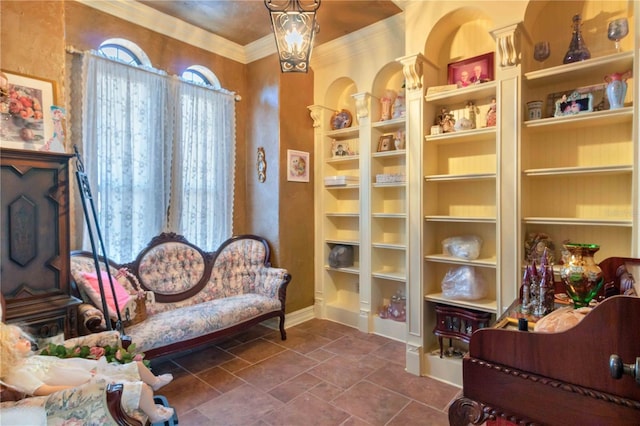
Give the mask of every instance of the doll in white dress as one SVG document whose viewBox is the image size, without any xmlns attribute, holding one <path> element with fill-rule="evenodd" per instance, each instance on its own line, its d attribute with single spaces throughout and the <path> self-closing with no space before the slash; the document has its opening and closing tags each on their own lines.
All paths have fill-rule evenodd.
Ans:
<svg viewBox="0 0 640 426">
<path fill-rule="evenodd" d="M 0 377 L 4 383 L 24 393 L 37 396 L 48 395 L 54 392 L 75 387 L 96 379 L 103 379 L 110 383 L 120 383 L 124 384 L 122 402 L 125 409 L 141 409 L 149 418 L 152 423 L 167 421 L 174 415 L 174 409 L 154 403 L 153 392 L 170 382 L 174 377 L 170 374 L 156 376 L 140 361 L 125 364 L 108 363 L 104 357 L 97 360 L 78 358 L 60 358 L 53 356 L 35 355 L 31 348 L 31 340 L 19 327 L 0 323 Z"/>
</svg>

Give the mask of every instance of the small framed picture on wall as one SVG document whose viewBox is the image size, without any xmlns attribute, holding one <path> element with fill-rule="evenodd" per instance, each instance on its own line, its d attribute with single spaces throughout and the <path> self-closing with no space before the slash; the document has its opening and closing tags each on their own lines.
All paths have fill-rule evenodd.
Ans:
<svg viewBox="0 0 640 426">
<path fill-rule="evenodd" d="M 55 102 L 55 82 L 37 77 L 24 75 L 2 70 L 0 74 L 0 118 L 2 122 L 2 131 L 0 131 L 0 145 L 4 147 L 22 149 L 44 151 L 50 150 L 49 145 L 54 135 L 54 118 L 61 114 L 59 108 L 53 106 Z M 54 109 L 58 115 L 53 116 Z"/>
<path fill-rule="evenodd" d="M 309 153 L 307 152 L 292 150 L 287 150 L 287 180 L 295 182 L 309 182 L 310 173 L 309 169 L 310 165 L 309 160 Z"/>
</svg>

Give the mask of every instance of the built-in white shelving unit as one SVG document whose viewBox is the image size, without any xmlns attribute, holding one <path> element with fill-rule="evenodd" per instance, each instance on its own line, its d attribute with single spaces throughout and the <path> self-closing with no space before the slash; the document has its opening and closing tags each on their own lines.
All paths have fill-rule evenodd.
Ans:
<svg viewBox="0 0 640 426">
<path fill-rule="evenodd" d="M 316 71 L 319 106 L 310 107 L 316 128 L 317 253 L 316 311 L 319 316 L 406 343 L 406 370 L 459 384 L 462 380 L 461 358 L 440 358 L 438 338 L 432 333 L 437 324 L 435 306 L 476 311 L 498 318 L 517 297 L 525 255 L 525 242 L 530 234 L 545 233 L 554 241 L 557 262 L 563 241 L 600 244 L 597 262 L 611 256 L 640 256 L 640 187 L 638 183 L 640 134 L 638 72 L 640 65 L 640 30 L 637 26 L 638 3 L 623 0 L 574 2 L 565 0 L 549 2 L 501 2 L 500 10 L 480 12 L 473 1 L 444 5 L 434 2 L 407 2 L 405 16 L 407 51 L 395 51 L 397 61 L 390 61 L 390 52 L 401 37 L 378 36 L 376 53 L 356 51 L 343 67 L 332 64 Z M 448 64 L 494 51 L 494 81 L 451 90 L 429 88 L 449 84 Z M 457 300 L 443 295 L 442 280 L 450 269 L 471 266 L 487 284 L 487 296 L 476 300 Z M 575 13 L 582 13 L 584 37 L 593 58 L 582 62 L 561 64 L 571 35 L 570 23 Z M 578 89 L 594 94 L 596 111 L 553 117 L 555 99 Z M 631 71 L 624 107 L 617 109 L 602 108 L 605 75 Z M 476 234 L 483 242 L 478 259 L 458 259 L 444 252 L 441 242 L 448 237 Z M 470 101 L 476 108 L 476 128 L 432 135 L 431 127 L 444 107 L 458 119 L 469 116 Z M 380 101 L 387 89 L 397 90 L 406 81 L 406 115 L 381 121 Z M 334 244 L 354 245 L 358 259 L 352 268 L 330 268 L 325 259 Z M 606 35 L 604 16 L 611 20 L 625 15 L 629 19 L 630 35 L 621 41 L 622 51 L 616 52 Z M 407 319 L 403 322 L 382 318 L 378 313 L 396 293 L 407 296 Z M 330 131 L 329 116 L 344 107 L 354 114 L 354 127 Z M 333 140 L 358 141 L 358 156 L 336 158 L 330 153 Z M 379 137 L 405 131 L 406 139 L 400 150 L 378 151 Z M 358 176 L 358 182 L 340 187 L 324 187 L 322 178 L 341 174 Z M 551 56 L 542 63 L 533 60 L 533 44 L 543 40 L 551 42 Z M 527 102 L 543 100 L 543 118 L 529 119 Z M 487 126 L 486 114 L 493 99 L 498 110 L 496 126 Z M 407 179 L 388 183 L 376 179 L 377 175 L 404 173 Z M 464 353 L 468 344 L 454 340 L 453 345 Z"/>
</svg>

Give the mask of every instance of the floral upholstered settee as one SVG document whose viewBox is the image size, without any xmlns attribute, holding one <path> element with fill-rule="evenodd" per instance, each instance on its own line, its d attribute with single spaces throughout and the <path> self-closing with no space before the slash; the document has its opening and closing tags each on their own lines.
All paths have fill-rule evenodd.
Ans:
<svg viewBox="0 0 640 426">
<path fill-rule="evenodd" d="M 119 305 L 122 317 L 131 319 L 129 325 L 125 324 L 125 333 L 136 344 L 137 350 L 145 353 L 147 359 L 190 348 L 245 329 L 269 318 L 278 317 L 281 339 L 287 339 L 284 327 L 286 290 L 291 277 L 286 269 L 271 267 L 269 246 L 266 240 L 254 235 L 235 236 L 224 242 L 215 253 L 205 252 L 178 234 L 164 233 L 152 240 L 133 262 L 119 265 L 109 261 L 109 271 L 116 287 L 131 295 L 144 294 L 144 305 L 136 307 L 125 297 Z M 97 307 L 103 306 L 91 283 L 97 277 L 94 259 L 89 252 L 72 252 L 70 273 L 82 299 Z M 85 320 L 81 317 L 79 321 L 86 324 L 89 331 L 97 331 L 104 328 L 104 319 Z M 105 275 L 105 264 L 101 260 L 100 267 L 105 289 L 109 290 L 109 277 Z M 87 309 L 89 319 L 95 316 L 96 310 Z M 113 320 L 117 313 L 112 311 L 109 316 Z M 116 290 L 116 300 L 120 299 Z"/>
<path fill-rule="evenodd" d="M 2 401 L 0 405 L 0 423 L 10 425 L 27 425 L 31 426 L 44 425 L 50 426 L 59 425 L 122 425 L 141 426 L 147 422 L 147 416 L 139 409 L 127 410 L 121 403 L 122 385 L 109 385 L 103 380 L 90 382 L 81 386 L 57 392 L 47 396 L 26 396 L 7 386 L 2 386 Z M 65 346 L 71 348 L 77 345 L 84 346 L 119 346 L 121 337 L 117 331 L 108 331 L 102 333 L 70 339 L 63 342 Z"/>
</svg>

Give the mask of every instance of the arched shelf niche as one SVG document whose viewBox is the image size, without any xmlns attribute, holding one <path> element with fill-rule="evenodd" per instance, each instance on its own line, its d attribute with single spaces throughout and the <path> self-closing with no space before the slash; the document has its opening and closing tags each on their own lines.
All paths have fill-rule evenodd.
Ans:
<svg viewBox="0 0 640 426">
<path fill-rule="evenodd" d="M 373 123 L 381 120 L 381 99 L 384 97 L 387 90 L 393 90 L 396 94 L 403 90 L 404 81 L 404 77 L 401 63 L 395 62 L 391 62 L 382 67 L 375 77 L 372 88 L 371 119 Z"/>
<path fill-rule="evenodd" d="M 523 44 L 523 72 L 529 72 L 562 65 L 565 54 L 569 47 L 572 31 L 572 19 L 574 15 L 580 14 L 582 18 L 582 37 L 593 58 L 609 55 L 615 53 L 615 45 L 612 41 L 608 40 L 606 35 L 609 22 L 617 18 L 631 16 L 629 6 L 632 3 L 622 0 L 604 2 L 594 1 L 537 1 L 529 2 L 524 16 L 523 25 L 532 42 Z M 547 41 L 550 45 L 550 56 L 543 62 L 536 62 L 533 58 L 533 50 L 536 42 Z M 633 49 L 634 19 L 629 19 L 629 35 L 621 40 L 621 51 L 628 51 Z"/>
<path fill-rule="evenodd" d="M 447 64 L 490 52 L 495 51 L 495 43 L 490 32 L 494 25 L 492 20 L 483 10 L 472 7 L 465 7 L 451 12 L 438 21 L 429 34 L 425 43 L 423 54 L 427 60 L 428 66 L 425 70 L 424 80 L 426 87 L 447 84 Z"/>
<path fill-rule="evenodd" d="M 326 93 L 324 105 L 328 108 L 338 111 L 345 109 L 351 113 L 352 119 L 352 127 L 358 126 L 358 121 L 356 111 L 356 103 L 353 95 L 357 93 L 357 86 L 353 80 L 347 77 L 341 77 L 332 82 Z M 330 128 L 329 122 L 325 128 Z"/>
</svg>

